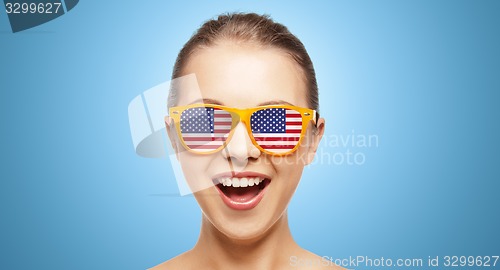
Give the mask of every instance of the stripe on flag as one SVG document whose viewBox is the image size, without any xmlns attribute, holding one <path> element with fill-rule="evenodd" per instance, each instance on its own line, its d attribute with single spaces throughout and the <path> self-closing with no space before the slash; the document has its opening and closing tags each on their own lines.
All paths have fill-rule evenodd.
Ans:
<svg viewBox="0 0 500 270">
<path fill-rule="evenodd" d="M 294 110 L 279 108 L 270 108 L 257 111 L 251 115 L 251 126 L 253 135 L 257 143 L 264 149 L 277 153 L 287 152 L 295 147 L 299 141 L 302 129 L 302 118 L 300 113 Z"/>
<path fill-rule="evenodd" d="M 191 149 L 200 152 L 206 152 L 214 150 L 223 145 L 231 129 L 232 122 L 232 118 L 230 113 L 220 109 L 205 107 L 200 107 L 196 108 L 191 108 L 184 111 L 181 116 L 180 125 L 182 137 L 186 145 Z"/>
</svg>

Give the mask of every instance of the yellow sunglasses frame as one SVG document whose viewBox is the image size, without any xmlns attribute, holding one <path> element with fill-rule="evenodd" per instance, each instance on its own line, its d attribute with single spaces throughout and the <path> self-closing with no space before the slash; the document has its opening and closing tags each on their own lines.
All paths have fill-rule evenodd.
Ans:
<svg viewBox="0 0 500 270">
<path fill-rule="evenodd" d="M 223 106 L 221 105 L 197 103 L 198 104 L 194 104 L 183 106 L 171 107 L 169 110 L 169 116 L 173 121 L 179 138 L 184 148 L 190 152 L 202 155 L 215 153 L 226 147 L 226 146 L 233 136 L 236 125 L 241 121 L 245 125 L 248 135 L 252 142 L 260 151 L 273 156 L 282 156 L 291 154 L 298 149 L 307 130 L 308 124 L 311 120 L 316 126 L 319 115 L 315 110 L 289 105 L 270 105 L 254 107 L 253 108 L 241 109 Z M 260 146 L 255 139 L 252 133 L 250 123 L 250 118 L 253 113 L 261 109 L 278 108 L 295 110 L 300 113 L 302 118 L 302 127 L 299 140 L 293 149 L 286 152 L 276 153 L 265 149 Z M 221 109 L 230 113 L 232 117 L 231 131 L 229 133 L 228 137 L 220 147 L 211 151 L 199 152 L 188 147 L 182 136 L 180 125 L 180 118 L 182 113 L 186 110 L 192 108 L 196 108 L 198 107 L 207 107 L 217 109 Z"/>
</svg>

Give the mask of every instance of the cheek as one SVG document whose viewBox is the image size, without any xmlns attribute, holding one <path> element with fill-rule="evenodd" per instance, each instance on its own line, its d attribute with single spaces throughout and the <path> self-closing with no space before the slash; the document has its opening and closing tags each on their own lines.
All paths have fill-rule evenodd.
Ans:
<svg viewBox="0 0 500 270">
<path fill-rule="evenodd" d="M 294 174 L 298 172 L 302 172 L 303 168 L 307 165 L 307 157 L 310 148 L 310 144 L 307 136 L 302 140 L 300 145 L 296 151 L 290 155 L 284 156 L 274 162 L 276 167 L 283 171 L 287 171 Z"/>
<path fill-rule="evenodd" d="M 210 155 L 198 155 L 185 151 L 180 153 L 179 154 L 179 161 L 181 165 L 184 177 L 192 192 L 200 191 L 213 186 L 213 184 L 207 172 L 210 167 L 211 162 L 212 158 Z"/>
<path fill-rule="evenodd" d="M 309 165 L 313 160 L 315 155 L 315 148 L 316 150 L 315 144 L 316 142 L 314 133 L 311 127 L 309 126 L 306 134 L 302 140 L 299 148 L 296 153 L 297 157 L 296 156 L 297 163 L 303 166 Z"/>
<path fill-rule="evenodd" d="M 304 166 L 303 161 L 301 161 L 301 157 L 298 149 L 293 155 L 273 159 L 273 165 L 275 169 L 278 176 L 278 181 L 277 186 L 279 186 L 278 190 L 281 194 L 282 199 L 282 203 L 288 203 L 296 189 L 301 178 Z"/>
</svg>

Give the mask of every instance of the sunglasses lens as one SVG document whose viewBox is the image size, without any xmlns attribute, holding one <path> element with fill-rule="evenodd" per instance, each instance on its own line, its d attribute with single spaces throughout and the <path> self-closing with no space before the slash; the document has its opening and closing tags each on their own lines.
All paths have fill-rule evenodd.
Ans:
<svg viewBox="0 0 500 270">
<path fill-rule="evenodd" d="M 296 147 L 299 142 L 302 131 L 302 117 L 300 113 L 294 110 L 283 108 L 269 108 L 256 111 L 251 116 L 250 122 L 253 136 L 258 145 L 269 152 L 280 154 L 289 152 Z"/>
<path fill-rule="evenodd" d="M 201 153 L 213 151 L 223 146 L 231 130 L 232 122 L 232 117 L 230 113 L 221 109 L 205 107 L 188 108 L 182 112 L 180 118 L 180 127 L 182 139 L 187 147 L 193 151 Z"/>
</svg>

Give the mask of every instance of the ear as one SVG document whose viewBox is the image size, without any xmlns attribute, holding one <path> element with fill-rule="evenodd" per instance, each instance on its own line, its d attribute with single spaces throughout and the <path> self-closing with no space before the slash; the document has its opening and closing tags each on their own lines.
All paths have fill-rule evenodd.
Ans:
<svg viewBox="0 0 500 270">
<path fill-rule="evenodd" d="M 322 138 L 324 133 L 325 125 L 325 119 L 320 117 L 317 121 L 317 127 L 314 133 L 314 129 L 313 131 L 313 136 L 311 140 L 311 143 L 307 151 L 308 151 L 306 156 L 305 165 L 312 163 L 316 154 L 317 149 Z"/>
<path fill-rule="evenodd" d="M 177 159 L 179 159 L 178 153 L 179 154 L 178 148 L 177 139 L 175 128 L 174 120 L 170 117 L 169 116 L 165 116 L 164 120 L 165 122 L 166 129 L 171 145 L 176 155 Z"/>
</svg>

